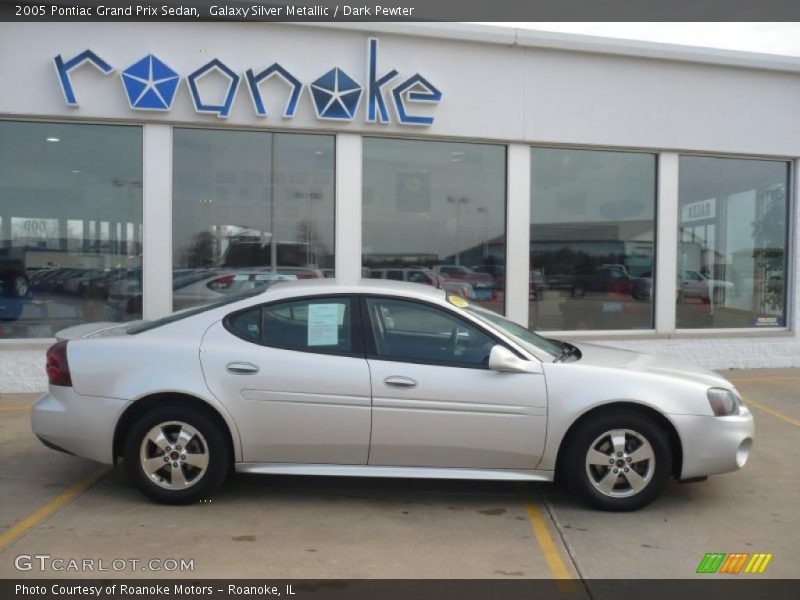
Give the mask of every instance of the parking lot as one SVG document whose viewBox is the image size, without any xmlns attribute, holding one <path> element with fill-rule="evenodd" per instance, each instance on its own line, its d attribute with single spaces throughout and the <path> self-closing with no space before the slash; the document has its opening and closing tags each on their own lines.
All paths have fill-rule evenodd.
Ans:
<svg viewBox="0 0 800 600">
<path fill-rule="evenodd" d="M 129 484 L 121 467 L 106 469 L 88 461 L 46 449 L 29 431 L 29 408 L 34 395 L 0 395 L 0 577 L 186 577 L 171 561 L 193 561 L 192 577 L 339 578 L 690 578 L 707 552 L 773 553 L 772 561 L 761 577 L 794 578 L 800 555 L 797 533 L 800 528 L 800 468 L 795 457 L 800 447 L 800 369 L 727 371 L 756 416 L 757 436 L 751 460 L 743 472 L 709 478 L 705 483 L 670 484 L 664 495 L 652 505 L 636 513 L 613 514 L 589 510 L 554 484 L 257 476 L 234 475 L 212 499 L 187 507 L 167 507 L 149 503 Z M 38 562 L 27 572 L 14 567 L 19 555 L 50 555 L 51 559 L 94 560 L 95 572 L 39 570 Z M 101 564 L 110 570 L 115 559 L 121 568 L 99 573 Z"/>
</svg>

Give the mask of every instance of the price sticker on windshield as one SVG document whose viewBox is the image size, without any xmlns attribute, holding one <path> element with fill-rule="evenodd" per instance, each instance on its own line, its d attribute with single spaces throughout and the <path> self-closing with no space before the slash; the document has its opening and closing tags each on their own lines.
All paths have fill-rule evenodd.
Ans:
<svg viewBox="0 0 800 600">
<path fill-rule="evenodd" d="M 459 296 L 449 295 L 448 297 L 448 301 L 455 306 L 461 308 L 466 308 L 469 304 L 467 300 Z"/>
</svg>

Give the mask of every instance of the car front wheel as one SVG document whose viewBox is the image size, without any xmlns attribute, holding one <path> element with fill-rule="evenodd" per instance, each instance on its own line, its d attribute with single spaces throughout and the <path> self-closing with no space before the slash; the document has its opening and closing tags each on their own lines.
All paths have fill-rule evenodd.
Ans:
<svg viewBox="0 0 800 600">
<path fill-rule="evenodd" d="M 228 472 L 231 458 L 227 440 L 214 420 L 203 411 L 181 405 L 165 405 L 145 413 L 134 422 L 125 440 L 124 455 L 126 469 L 133 482 L 144 495 L 157 502 L 168 504 L 189 504 L 208 496 L 222 483 Z"/>
<path fill-rule="evenodd" d="M 645 415 L 629 411 L 608 412 L 587 420 L 580 424 L 571 439 L 563 466 L 566 470 L 565 477 L 571 488 L 593 506 L 602 510 L 621 511 L 637 510 L 652 502 L 663 490 L 669 478 L 672 468 L 672 455 L 667 434 L 652 420 Z"/>
</svg>

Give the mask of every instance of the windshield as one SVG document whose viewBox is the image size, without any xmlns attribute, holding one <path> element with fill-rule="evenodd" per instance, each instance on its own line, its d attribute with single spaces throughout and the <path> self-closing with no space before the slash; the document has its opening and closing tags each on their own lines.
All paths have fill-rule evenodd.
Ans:
<svg viewBox="0 0 800 600">
<path fill-rule="evenodd" d="M 537 350 L 542 351 L 554 357 L 560 356 L 562 349 L 562 343 L 545 338 L 489 310 L 473 305 L 469 305 L 464 309 L 494 329 L 498 329 L 503 333 L 510 336 L 522 346 L 536 355 Z"/>
<path fill-rule="evenodd" d="M 269 286 L 265 285 L 242 292 L 243 293 L 233 294 L 215 302 L 208 303 L 178 311 L 156 320 L 142 322 L 127 329 L 126 334 L 133 335 L 145 332 L 201 313 L 206 311 L 224 306 L 247 298 L 261 293 Z"/>
</svg>

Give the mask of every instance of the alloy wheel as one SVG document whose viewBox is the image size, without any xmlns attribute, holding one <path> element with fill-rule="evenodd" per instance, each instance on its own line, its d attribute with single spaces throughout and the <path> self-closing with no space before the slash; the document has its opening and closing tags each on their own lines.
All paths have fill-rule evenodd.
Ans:
<svg viewBox="0 0 800 600">
<path fill-rule="evenodd" d="M 152 427 L 144 437 L 140 446 L 140 464 L 146 476 L 160 487 L 170 490 L 183 490 L 196 484 L 206 472 L 209 464 L 208 444 L 203 436 L 196 428 L 182 421 L 167 421 Z"/>
<path fill-rule="evenodd" d="M 644 436 L 630 429 L 613 429 L 600 434 L 588 448 L 585 460 L 586 473 L 592 486 L 603 495 L 614 498 L 632 497 L 642 491 L 652 479 L 655 468 L 655 454 L 652 446 Z"/>
</svg>

